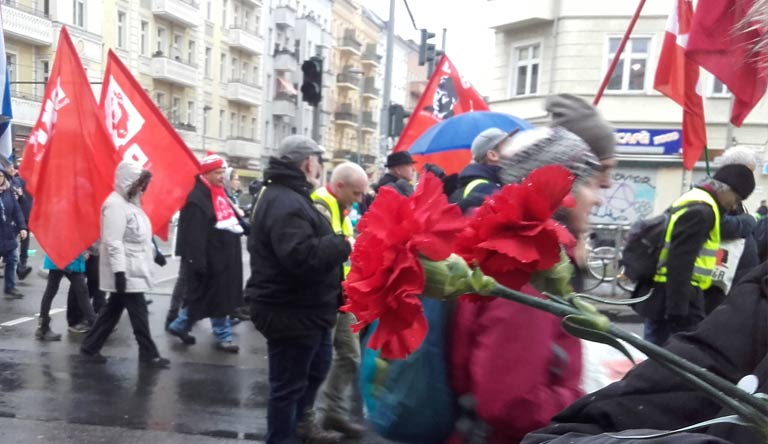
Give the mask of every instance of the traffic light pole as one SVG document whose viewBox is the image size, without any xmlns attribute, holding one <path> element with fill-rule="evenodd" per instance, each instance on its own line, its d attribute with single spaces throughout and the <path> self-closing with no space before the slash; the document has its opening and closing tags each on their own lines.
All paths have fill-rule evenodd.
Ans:
<svg viewBox="0 0 768 444">
<path fill-rule="evenodd" d="M 312 105 L 312 132 L 311 136 L 313 140 L 319 144 L 321 144 L 320 124 L 321 118 L 321 109 L 320 104 Z"/>
<path fill-rule="evenodd" d="M 391 99 L 392 72 L 393 56 L 395 16 L 395 0 L 390 0 L 389 17 L 387 24 L 386 55 L 385 60 L 385 67 L 384 84 L 382 94 L 382 98 L 380 120 L 380 158 L 382 159 L 387 155 L 389 148 L 389 135 L 390 131 L 389 126 L 390 122 L 389 115 L 389 107 Z"/>
</svg>

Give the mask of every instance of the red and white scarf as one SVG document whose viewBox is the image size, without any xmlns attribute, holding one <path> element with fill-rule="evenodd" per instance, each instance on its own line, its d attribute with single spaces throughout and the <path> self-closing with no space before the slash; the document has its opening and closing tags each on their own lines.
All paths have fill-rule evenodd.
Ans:
<svg viewBox="0 0 768 444">
<path fill-rule="evenodd" d="M 223 187 L 219 186 L 212 186 L 201 174 L 200 179 L 208 188 L 211 194 L 212 204 L 216 218 L 216 229 L 229 231 L 238 234 L 243 234 L 243 229 L 232 207 Z"/>
</svg>

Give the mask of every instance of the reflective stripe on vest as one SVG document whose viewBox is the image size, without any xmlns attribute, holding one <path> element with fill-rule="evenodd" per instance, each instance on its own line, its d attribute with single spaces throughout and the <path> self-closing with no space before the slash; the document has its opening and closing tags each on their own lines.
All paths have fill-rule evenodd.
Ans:
<svg viewBox="0 0 768 444">
<path fill-rule="evenodd" d="M 681 196 L 673 203 L 672 207 L 698 202 L 708 205 L 714 213 L 715 217 L 714 225 L 707 239 L 701 248 L 695 260 L 691 280 L 691 284 L 704 290 L 708 289 L 712 282 L 712 274 L 717 262 L 717 255 L 720 245 L 720 218 L 719 209 L 715 200 L 709 193 L 701 189 L 694 188 Z M 672 239 L 671 238 L 675 223 L 690 207 L 686 207 L 673 213 L 665 233 L 665 243 L 660 253 L 659 260 L 659 268 L 654 278 L 654 282 L 667 282 L 667 262 Z"/>
<path fill-rule="evenodd" d="M 324 205 L 330 210 L 331 216 L 331 225 L 335 234 L 346 236 L 352 243 L 354 233 L 352 225 L 348 217 L 344 215 L 342 223 L 342 218 L 338 202 L 334 196 L 328 191 L 326 187 L 321 187 L 314 191 L 311 196 L 314 202 L 319 202 Z M 344 276 L 346 277 L 349 272 L 351 265 L 349 258 L 344 264 Z"/>
<path fill-rule="evenodd" d="M 480 178 L 474 180 L 467 184 L 467 185 L 464 190 L 463 197 L 463 198 L 467 198 L 467 197 L 471 192 L 473 189 L 482 184 L 491 182 L 487 179 Z"/>
</svg>

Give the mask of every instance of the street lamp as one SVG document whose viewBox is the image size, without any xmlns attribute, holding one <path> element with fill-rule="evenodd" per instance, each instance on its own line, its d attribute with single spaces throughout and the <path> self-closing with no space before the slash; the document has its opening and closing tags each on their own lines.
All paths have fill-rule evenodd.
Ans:
<svg viewBox="0 0 768 444">
<path fill-rule="evenodd" d="M 203 110 L 203 118 L 202 141 L 202 148 L 203 154 L 205 157 L 206 150 L 205 145 L 206 141 L 207 127 L 207 118 L 208 112 L 212 110 L 212 107 L 208 105 L 204 105 Z"/>
</svg>

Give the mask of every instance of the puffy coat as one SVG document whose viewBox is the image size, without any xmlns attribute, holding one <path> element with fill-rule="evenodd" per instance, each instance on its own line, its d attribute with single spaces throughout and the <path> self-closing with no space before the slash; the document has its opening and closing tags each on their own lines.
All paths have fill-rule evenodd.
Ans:
<svg viewBox="0 0 768 444">
<path fill-rule="evenodd" d="M 0 220 L 0 255 L 15 249 L 18 245 L 17 239 L 20 230 L 26 230 L 26 223 L 15 192 L 11 188 L 10 182 L 6 177 L 4 173 L 0 173 L 3 174 L 4 181 L 0 186 L 0 212 L 2 212 L 2 220 Z"/>
<path fill-rule="evenodd" d="M 126 194 L 142 173 L 141 167 L 131 162 L 121 162 L 116 169 L 114 190 L 105 201 L 101 210 L 101 237 L 99 271 L 100 289 L 109 292 L 116 292 L 114 272 L 126 272 L 126 292 L 144 292 L 150 289 L 152 285 L 151 269 L 155 254 L 152 242 L 152 231 L 151 222 L 140 206 L 140 194 L 129 201 Z"/>
</svg>

